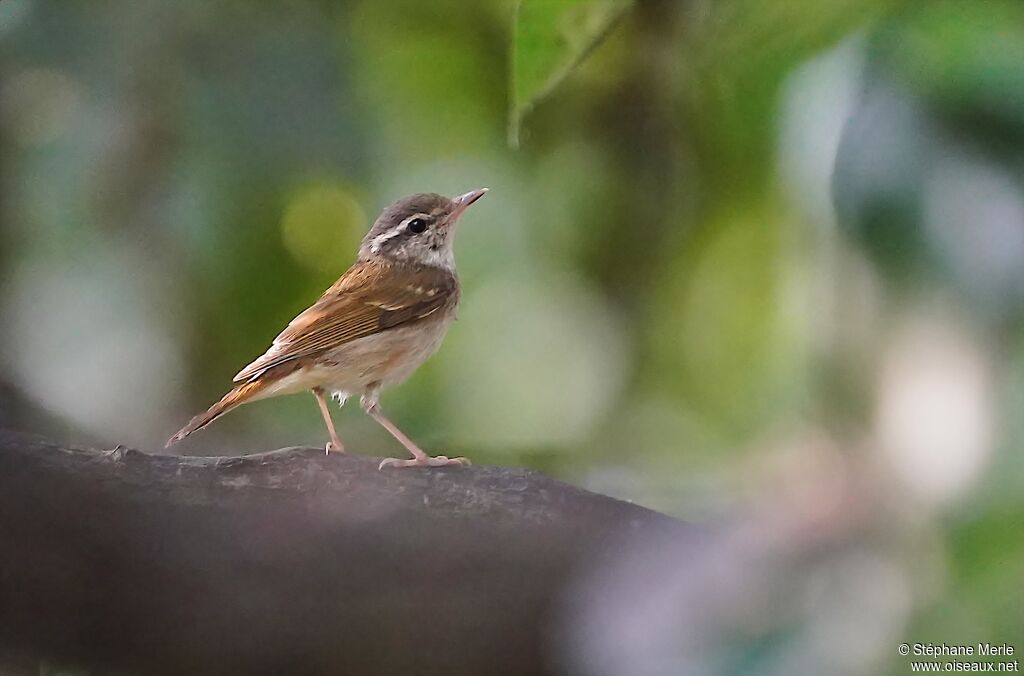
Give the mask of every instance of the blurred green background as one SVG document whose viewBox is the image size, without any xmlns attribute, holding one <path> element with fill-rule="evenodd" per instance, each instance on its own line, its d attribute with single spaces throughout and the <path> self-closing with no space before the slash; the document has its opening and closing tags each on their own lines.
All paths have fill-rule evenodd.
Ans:
<svg viewBox="0 0 1024 676">
<path fill-rule="evenodd" d="M 212 2 L 0 0 L 0 360 L 4 387 L 60 419 L 45 432 L 151 450 L 228 388 L 232 377 L 352 262 L 359 240 L 381 208 L 406 192 L 492 190 L 464 219 L 456 252 L 465 293 L 458 320 L 439 354 L 382 402 L 389 415 L 426 449 L 493 464 L 523 465 L 696 522 L 735 522 L 739 540 L 771 560 L 771 592 L 713 605 L 714 629 L 685 652 L 672 639 L 645 652 L 689 661 L 687 673 L 907 673 L 898 642 L 1024 642 L 1024 4 L 1016 0 L 897 2 L 893 0 L 526 0 L 522 3 L 455 0 Z M 297 396 L 245 406 L 181 446 L 184 453 L 230 453 L 325 442 L 313 397 Z M 354 452 L 392 456 L 400 449 L 351 404 L 336 416 L 342 437 Z M 632 673 L 685 673 L 653 664 Z"/>
</svg>

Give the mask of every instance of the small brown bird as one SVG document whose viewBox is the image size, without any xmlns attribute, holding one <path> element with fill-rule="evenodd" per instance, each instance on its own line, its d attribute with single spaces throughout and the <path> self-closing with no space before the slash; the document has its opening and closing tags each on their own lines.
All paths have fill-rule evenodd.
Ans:
<svg viewBox="0 0 1024 676">
<path fill-rule="evenodd" d="M 488 191 L 485 187 L 450 199 L 437 194 L 416 194 L 397 201 L 382 212 L 360 244 L 357 262 L 309 308 L 293 319 L 265 353 L 235 375 L 236 386 L 208 410 L 196 416 L 167 442 L 168 447 L 244 403 L 310 389 L 316 398 L 330 436 L 326 451 L 344 452 L 324 396 L 329 391 L 341 405 L 350 396 L 359 395 L 363 410 L 379 423 L 413 455 L 412 460 L 385 459 L 379 467 L 439 466 L 469 463 L 465 458 L 430 457 L 385 417 L 378 402 L 381 389 L 403 382 L 439 347 L 455 316 L 461 290 L 455 267 L 453 247 L 456 223 L 465 210 Z"/>
</svg>

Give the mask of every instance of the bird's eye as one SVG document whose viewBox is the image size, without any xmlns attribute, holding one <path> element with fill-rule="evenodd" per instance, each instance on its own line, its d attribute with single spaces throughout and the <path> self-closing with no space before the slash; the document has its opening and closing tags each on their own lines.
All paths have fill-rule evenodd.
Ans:
<svg viewBox="0 0 1024 676">
<path fill-rule="evenodd" d="M 423 233 L 426 229 L 427 225 L 425 220 L 421 218 L 415 218 L 409 222 L 407 227 L 409 231 L 415 234 Z"/>
</svg>

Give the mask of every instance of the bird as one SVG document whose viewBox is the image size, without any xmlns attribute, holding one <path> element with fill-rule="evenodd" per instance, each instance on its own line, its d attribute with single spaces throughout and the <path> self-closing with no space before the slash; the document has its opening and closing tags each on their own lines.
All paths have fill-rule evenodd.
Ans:
<svg viewBox="0 0 1024 676">
<path fill-rule="evenodd" d="M 462 292 L 453 257 L 456 225 L 465 210 L 489 191 L 485 187 L 450 198 L 434 193 L 417 193 L 398 200 L 382 211 L 360 243 L 356 261 L 314 304 L 294 318 L 263 354 L 236 374 L 232 389 L 208 409 L 197 415 L 166 442 L 169 447 L 245 403 L 311 390 L 330 435 L 325 452 L 345 453 L 344 446 L 335 428 L 327 402 L 328 392 L 342 406 L 349 397 L 359 396 L 362 410 L 392 435 L 412 455 L 411 459 L 385 458 L 378 468 L 432 467 L 469 464 L 467 458 L 428 455 L 383 414 L 379 401 L 382 390 L 402 383 L 439 348 L 455 317 Z"/>
</svg>

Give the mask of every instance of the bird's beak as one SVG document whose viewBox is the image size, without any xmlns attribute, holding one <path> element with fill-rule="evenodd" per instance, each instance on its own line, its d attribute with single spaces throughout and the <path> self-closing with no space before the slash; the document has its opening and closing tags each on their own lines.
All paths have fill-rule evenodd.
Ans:
<svg viewBox="0 0 1024 676">
<path fill-rule="evenodd" d="M 481 188 L 463 194 L 452 199 L 455 207 L 448 218 L 448 223 L 454 223 L 470 205 L 479 200 L 482 196 L 488 192 L 488 188 Z"/>
</svg>

